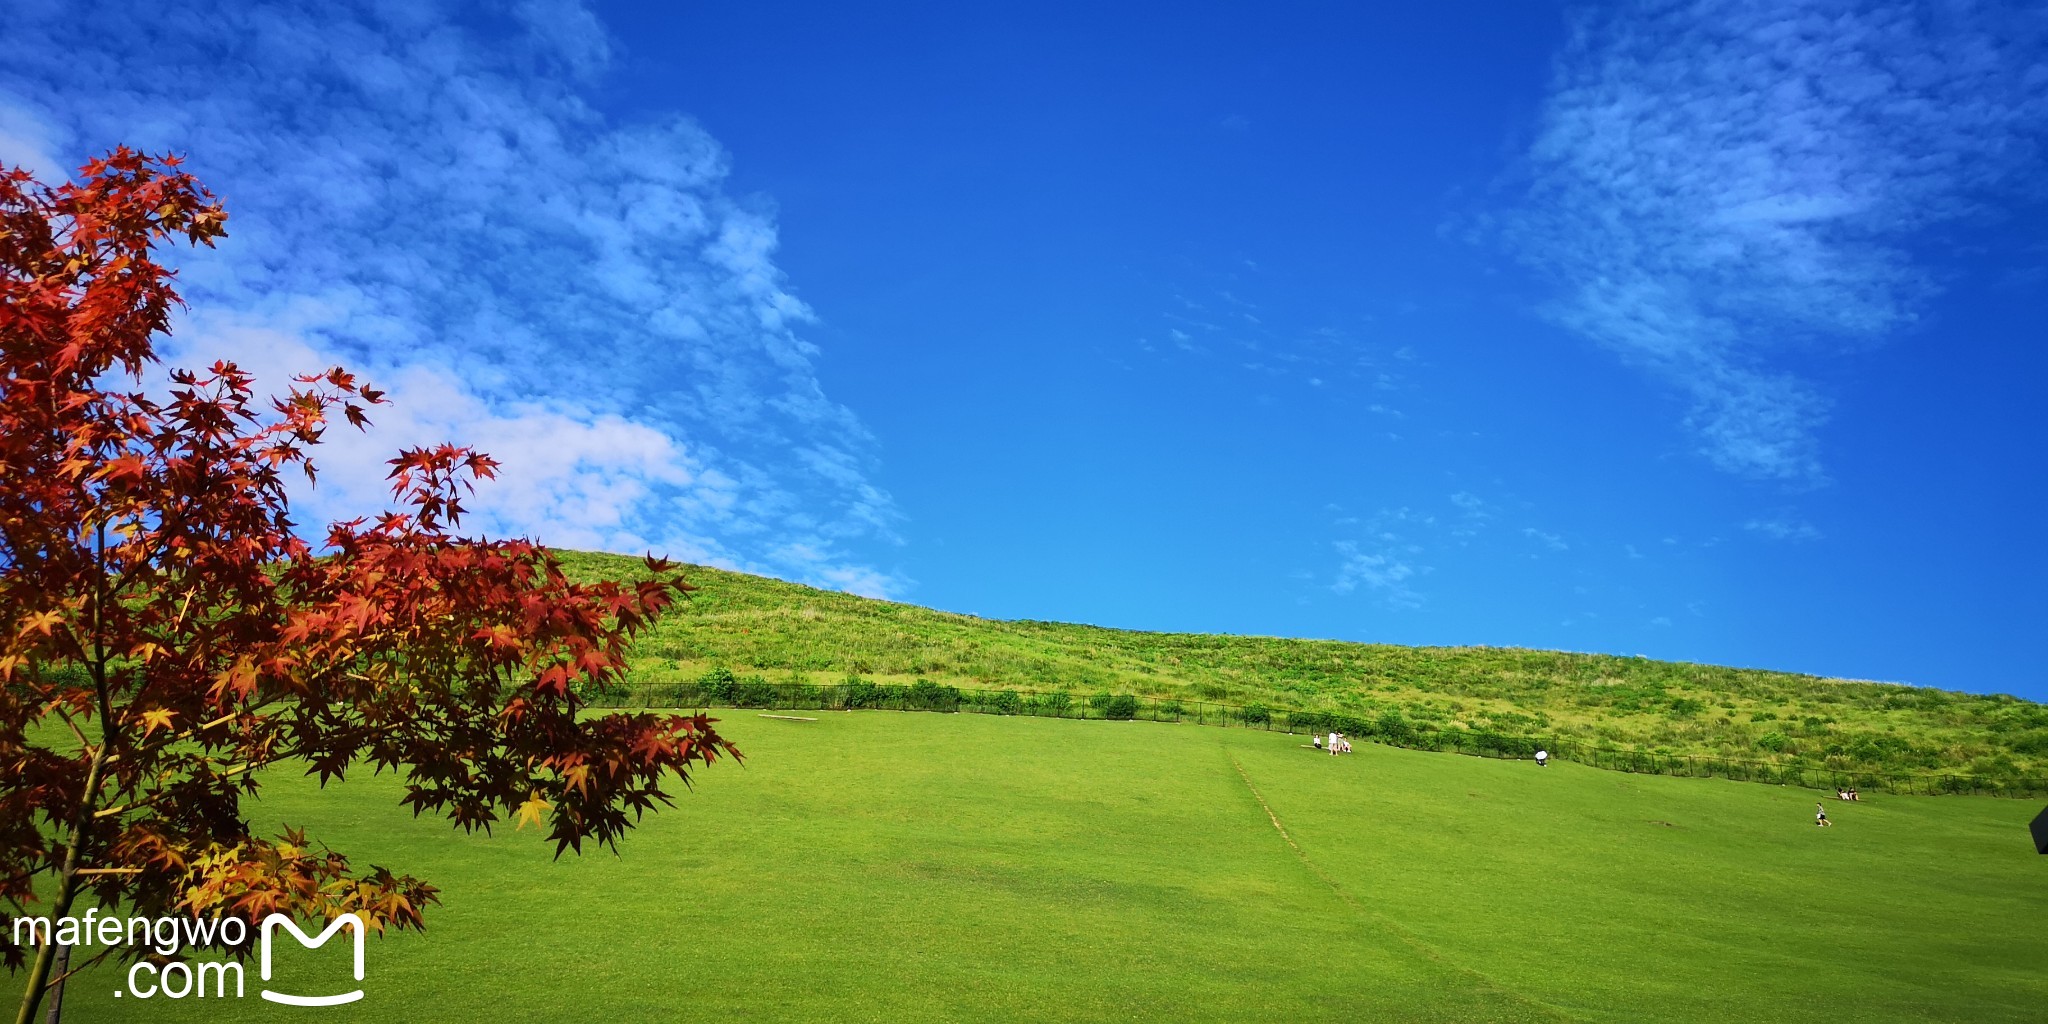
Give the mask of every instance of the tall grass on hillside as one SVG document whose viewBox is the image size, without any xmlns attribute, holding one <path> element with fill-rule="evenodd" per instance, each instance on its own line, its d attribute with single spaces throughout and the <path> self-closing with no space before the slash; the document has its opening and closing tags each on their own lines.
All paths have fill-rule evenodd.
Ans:
<svg viewBox="0 0 2048 1024">
<path fill-rule="evenodd" d="M 1663 754 L 1720 757 L 1788 767 L 1871 773 L 1956 772 L 1989 779 L 2048 777 L 2048 707 L 2003 694 L 1981 695 L 1902 685 L 1604 655 L 1487 647 L 1436 648 L 1205 634 L 1151 633 L 1047 622 L 992 620 L 859 597 L 705 567 L 689 572 L 700 591 L 638 641 L 631 664 L 634 686 L 695 681 L 714 668 L 786 682 L 836 682 L 853 673 L 881 685 L 909 686 L 916 680 L 969 688 L 1108 693 L 1340 713 L 1371 720 L 1391 711 L 1422 727 L 1528 735 Z M 636 558 L 565 551 L 563 565 L 577 579 L 633 578 L 643 571 Z"/>
</svg>

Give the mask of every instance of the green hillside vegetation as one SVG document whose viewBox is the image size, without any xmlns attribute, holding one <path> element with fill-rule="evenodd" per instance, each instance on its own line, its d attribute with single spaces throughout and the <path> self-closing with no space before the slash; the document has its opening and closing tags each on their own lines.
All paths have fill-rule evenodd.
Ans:
<svg viewBox="0 0 2048 1024">
<path fill-rule="evenodd" d="M 909 685 L 918 680 L 963 687 L 1070 692 L 1078 700 L 1103 692 L 1292 709 L 1339 711 L 1374 721 L 1392 711 L 1419 729 L 1470 729 L 1654 751 L 1869 772 L 1961 772 L 1992 779 L 2048 777 L 2048 706 L 2006 696 L 1615 656 L 1487 647 L 1425 648 L 1332 641 L 1143 632 L 1036 621 L 999 621 L 825 591 L 773 579 L 698 566 L 687 577 L 703 589 L 636 644 L 632 681 L 642 687 L 694 680 L 716 669 L 783 682 L 837 683 L 852 675 L 881 684 Z M 564 551 L 564 568 L 578 579 L 633 578 L 645 572 L 638 558 Z"/>
<path fill-rule="evenodd" d="M 249 962 L 243 999 L 120 996 L 126 968 L 98 967 L 72 980 L 66 1020 L 151 1023 L 317 1020 L 322 1022 L 843 1021 L 1356 1021 L 1628 1024 L 2039 1021 L 2048 1002 L 2048 897 L 2025 824 L 2036 806 L 1997 798 L 1882 797 L 1827 805 L 1835 827 L 1814 827 L 1814 791 L 1720 780 L 1655 777 L 1364 745 L 1334 759 L 1283 733 L 1146 723 L 879 712 L 817 712 L 813 722 L 767 720 L 745 711 L 722 716 L 748 760 L 712 769 L 608 852 L 560 858 L 535 830 L 468 835 L 401 808 L 402 780 L 363 773 L 324 788 L 293 764 L 265 772 L 261 799 L 243 807 L 258 827 L 304 826 L 364 863 L 417 873 L 443 888 L 426 932 L 372 939 L 359 983 L 341 941 L 313 951 L 285 940 L 268 985 Z M 258 997 L 263 987 L 308 994 L 364 989 L 362 1001 L 315 1011 L 282 1009 Z"/>
</svg>

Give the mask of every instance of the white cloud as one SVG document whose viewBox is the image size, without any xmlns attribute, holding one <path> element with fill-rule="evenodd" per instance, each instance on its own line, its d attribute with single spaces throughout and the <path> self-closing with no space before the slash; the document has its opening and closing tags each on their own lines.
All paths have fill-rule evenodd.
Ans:
<svg viewBox="0 0 2048 1024">
<path fill-rule="evenodd" d="M 1551 551 L 1564 551 L 1569 549 L 1568 543 L 1559 535 L 1542 531 L 1531 527 L 1526 527 L 1521 531 L 1524 536 L 1538 541 Z"/>
<path fill-rule="evenodd" d="M 1388 607 L 1403 609 L 1421 608 L 1423 598 L 1411 588 L 1410 582 L 1418 573 L 1417 568 L 1401 557 L 1390 547 L 1369 551 L 1350 541 L 1339 541 L 1334 545 L 1341 557 L 1335 580 L 1329 588 L 1337 594 L 1348 594 L 1363 586 L 1373 593 Z"/>
<path fill-rule="evenodd" d="M 1816 540 L 1822 537 L 1821 532 L 1809 523 L 1790 517 L 1780 516 L 1766 519 L 1751 519 L 1744 524 L 1744 528 L 1775 540 L 1790 541 Z"/>
<path fill-rule="evenodd" d="M 0 95 L 0 163 L 24 168 L 42 180 L 49 181 L 67 176 L 74 169 L 69 161 L 61 159 L 56 155 L 65 150 L 60 129 L 24 107 L 9 104 Z"/>
<path fill-rule="evenodd" d="M 456 20 L 457 9 L 424 4 L 200 4 L 174 18 L 140 20 L 111 4 L 26 2 L 5 28 L 11 61 L 0 72 L 0 154 L 30 162 L 74 164 L 117 143 L 175 152 L 229 204 L 231 233 L 220 249 L 183 258 L 182 287 L 192 306 L 168 351 L 181 362 L 204 362 L 226 352 L 262 371 L 258 384 L 282 391 L 290 374 L 341 362 L 393 393 L 366 442 L 330 431 L 319 492 L 303 497 L 309 512 L 361 514 L 398 446 L 448 439 L 483 447 L 505 463 L 504 478 L 475 503 L 480 526 L 566 545 L 660 550 L 673 555 L 882 595 L 904 584 L 868 563 L 896 540 L 894 504 L 870 479 L 873 442 L 856 416 L 823 394 L 802 329 L 813 317 L 776 266 L 773 212 L 726 193 L 727 155 L 712 137 L 683 117 L 617 124 L 584 98 L 609 61 L 612 44 L 594 14 L 572 0 L 521 0 L 495 30 Z"/>
<path fill-rule="evenodd" d="M 2041 10 L 1960 2 L 1935 15 L 1914 4 L 1855 5 L 1837 0 L 1706 0 L 1687 4 L 1628 4 L 1578 22 L 1562 55 L 1528 162 L 1528 202 L 1501 225 L 1519 257 L 1554 277 L 1562 292 L 1549 310 L 1554 319 L 1682 388 L 1693 405 L 1687 420 L 1708 460 L 1724 470 L 1755 477 L 1813 484 L 1825 478 L 1814 433 L 1827 416 L 1828 399 L 1773 361 L 1785 348 L 1817 337 L 1873 339 L 1908 321 L 1930 285 L 1901 247 L 1909 230 L 1965 213 L 2031 162 L 2048 108 L 2048 79 L 2038 58 L 2048 27 Z"/>
<path fill-rule="evenodd" d="M 1339 525 L 1356 524 L 1360 540 L 1340 540 L 1333 544 L 1341 557 L 1330 589 L 1337 594 L 1349 594 L 1363 587 L 1386 607 L 1396 609 L 1419 609 L 1426 601 L 1410 582 L 1432 571 L 1428 566 L 1415 564 L 1425 549 L 1412 538 L 1417 532 L 1426 534 L 1434 530 L 1438 521 L 1434 515 L 1404 507 L 1382 509 L 1361 524 L 1354 516 L 1337 520 Z"/>
<path fill-rule="evenodd" d="M 1469 543 L 1469 539 L 1478 535 L 1495 516 L 1493 509 L 1485 500 L 1467 491 L 1460 491 L 1449 496 L 1450 502 L 1460 510 L 1459 519 L 1451 526 L 1451 536 L 1461 539 L 1461 543 Z"/>
</svg>

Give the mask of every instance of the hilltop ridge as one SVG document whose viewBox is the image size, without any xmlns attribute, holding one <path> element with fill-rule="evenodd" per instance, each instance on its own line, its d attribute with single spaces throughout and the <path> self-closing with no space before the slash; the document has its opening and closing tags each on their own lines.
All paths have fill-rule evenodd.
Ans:
<svg viewBox="0 0 2048 1024">
<path fill-rule="evenodd" d="M 1422 725 L 1550 736 L 1660 751 L 1885 772 L 1960 771 L 1987 777 L 2048 776 L 2048 707 L 2014 697 L 1632 657 L 1497 647 L 1412 647 L 1343 641 L 1137 631 L 1031 620 L 996 620 L 834 592 L 761 576 L 691 565 L 685 576 L 701 589 L 635 644 L 630 665 L 637 683 L 688 681 L 716 667 L 782 681 L 836 682 L 850 675 L 903 684 L 919 678 L 959 686 L 1117 693 L 1375 715 L 1391 709 Z M 583 552 L 558 552 L 572 579 L 633 579 L 645 573 L 637 557 Z"/>
</svg>

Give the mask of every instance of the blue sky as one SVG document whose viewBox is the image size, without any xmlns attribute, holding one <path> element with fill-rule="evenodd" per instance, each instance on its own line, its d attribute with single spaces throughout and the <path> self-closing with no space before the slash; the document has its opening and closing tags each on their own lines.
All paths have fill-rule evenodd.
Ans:
<svg viewBox="0 0 2048 1024">
<path fill-rule="evenodd" d="M 509 464 L 477 526 L 586 547 L 645 549 L 958 611 L 1129 627 L 1604 651 L 2048 697 L 2039 648 L 2045 571 L 2041 297 L 2048 288 L 2048 18 L 2022 4 L 1709 3 L 1332 5 L 342 4 L 310 13 L 288 5 L 30 3 L 1 30 L 0 158 L 49 171 L 118 143 L 179 151 L 231 204 L 231 240 L 184 265 L 191 306 L 168 350 L 184 363 L 230 354 L 270 378 L 340 360 L 392 388 L 396 402 L 367 439 L 337 439 L 307 517 L 353 514 L 380 501 L 377 461 L 400 444 L 451 438 L 484 446 Z"/>
</svg>

